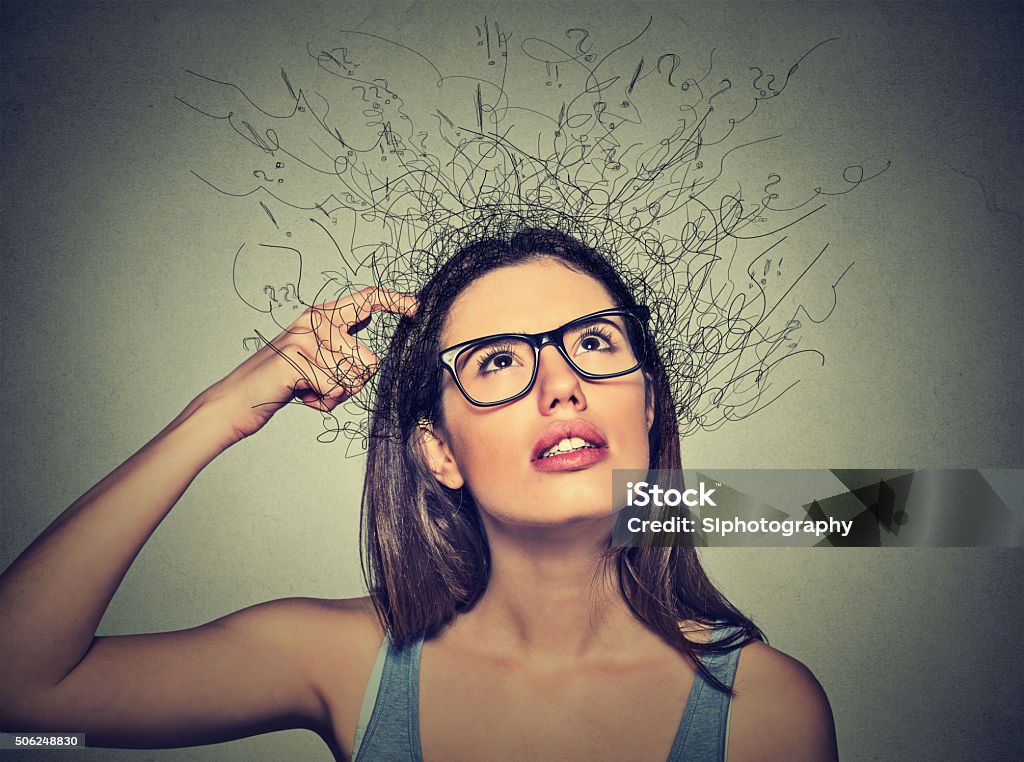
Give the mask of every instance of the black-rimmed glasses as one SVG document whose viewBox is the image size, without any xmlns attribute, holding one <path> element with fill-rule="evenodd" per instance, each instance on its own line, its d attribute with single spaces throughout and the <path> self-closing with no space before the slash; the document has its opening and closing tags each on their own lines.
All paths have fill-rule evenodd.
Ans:
<svg viewBox="0 0 1024 762">
<path fill-rule="evenodd" d="M 541 348 L 552 343 L 577 374 L 588 380 L 608 379 L 634 372 L 642 366 L 646 358 L 646 321 L 650 318 L 647 307 L 639 306 L 632 308 L 612 308 L 585 315 L 550 331 L 534 334 L 505 333 L 482 337 L 458 344 L 439 352 L 439 358 L 465 397 L 474 405 L 484 407 L 499 405 L 515 400 L 529 393 L 536 380 Z"/>
</svg>

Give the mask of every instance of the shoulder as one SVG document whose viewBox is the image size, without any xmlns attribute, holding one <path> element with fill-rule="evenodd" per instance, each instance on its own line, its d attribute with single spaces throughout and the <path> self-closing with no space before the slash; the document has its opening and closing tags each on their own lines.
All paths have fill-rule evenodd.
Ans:
<svg viewBox="0 0 1024 762">
<path fill-rule="evenodd" d="M 303 639 L 322 656 L 324 650 L 330 651 L 343 650 L 350 656 L 371 655 L 370 662 L 374 660 L 384 638 L 385 630 L 369 597 L 346 599 L 295 598 L 274 602 L 270 606 L 279 605 L 278 620 L 292 631 L 304 630 Z"/>
<path fill-rule="evenodd" d="M 761 642 L 753 642 L 742 648 L 734 683 L 729 735 L 729 762 L 742 762 L 749 759 L 766 760 L 837 760 L 834 720 L 826 694 L 812 672 L 799 661 Z"/>
<path fill-rule="evenodd" d="M 382 641 L 384 632 L 370 597 L 364 597 L 341 599 L 302 598 L 291 598 L 274 601 L 264 605 L 280 607 L 281 613 L 300 618 L 304 624 L 316 626 L 327 626 L 344 624 L 353 629 L 354 634 L 370 637 L 377 640 L 377 646 Z"/>
</svg>

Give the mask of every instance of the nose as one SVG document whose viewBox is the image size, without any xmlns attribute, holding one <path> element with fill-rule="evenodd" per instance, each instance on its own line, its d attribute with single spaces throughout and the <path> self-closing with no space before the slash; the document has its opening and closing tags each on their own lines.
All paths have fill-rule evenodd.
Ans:
<svg viewBox="0 0 1024 762">
<path fill-rule="evenodd" d="M 553 411 L 561 404 L 572 405 L 575 410 L 584 410 L 587 405 L 581 382 L 581 378 L 553 344 L 542 348 L 539 354 L 536 384 L 538 395 L 538 402 L 541 412 Z"/>
</svg>

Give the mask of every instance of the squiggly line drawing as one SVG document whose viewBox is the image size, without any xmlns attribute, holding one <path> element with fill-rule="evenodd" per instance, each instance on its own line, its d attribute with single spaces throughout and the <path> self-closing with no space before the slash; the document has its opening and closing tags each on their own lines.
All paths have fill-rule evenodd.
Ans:
<svg viewBox="0 0 1024 762">
<path fill-rule="evenodd" d="M 273 229 L 237 249 L 232 270 L 235 289 L 244 302 L 284 327 L 298 304 L 305 261 L 314 250 L 329 258 L 310 265 L 321 281 L 310 304 L 317 304 L 368 282 L 415 292 L 462 243 L 528 226 L 561 229 L 606 254 L 652 314 L 652 326 L 672 382 L 683 437 L 748 417 L 772 404 L 797 383 L 780 370 L 804 354 L 825 362 L 820 351 L 801 347 L 801 330 L 830 316 L 811 317 L 799 296 L 830 245 L 795 247 L 789 234 L 834 199 L 887 172 L 891 163 L 871 170 L 856 162 L 812 188 L 794 187 L 781 170 L 744 179 L 742 159 L 782 136 L 757 133 L 755 113 L 768 102 L 778 102 L 816 51 L 838 38 L 823 39 L 790 62 L 781 78 L 761 62 L 739 62 L 735 73 L 716 60 L 714 47 L 704 56 L 644 46 L 654 19 L 612 41 L 579 25 L 548 36 L 526 35 L 487 17 L 472 26 L 462 71 L 444 71 L 423 52 L 369 32 L 343 31 L 307 45 L 308 70 L 280 72 L 289 107 L 265 108 L 236 84 L 191 71 L 201 95 L 182 103 L 251 146 L 255 161 L 235 174 L 192 172 L 210 188 L 256 206 Z M 372 388 L 325 416 L 321 442 L 345 435 L 358 444 L 366 442 Z M 376 353 L 384 353 L 394 322 L 384 316 L 367 327 L 365 340 Z M 405 65 L 400 80 L 385 69 L 389 63 Z M 831 286 L 834 303 L 846 268 Z M 273 178 L 257 166 L 273 160 Z M 744 185 L 756 189 L 753 202 L 745 196 Z"/>
</svg>

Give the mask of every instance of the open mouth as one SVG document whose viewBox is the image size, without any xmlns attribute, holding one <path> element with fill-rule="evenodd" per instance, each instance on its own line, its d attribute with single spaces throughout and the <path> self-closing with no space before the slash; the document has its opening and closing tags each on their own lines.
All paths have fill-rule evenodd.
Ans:
<svg viewBox="0 0 1024 762">
<path fill-rule="evenodd" d="M 604 435 L 597 426 L 581 418 L 555 421 L 548 425 L 537 440 L 531 452 L 531 460 L 535 463 L 545 462 L 554 464 L 572 461 L 592 461 L 608 454 L 608 444 Z"/>
<path fill-rule="evenodd" d="M 588 442 L 578 437 L 567 437 L 562 439 L 556 444 L 539 455 L 538 460 L 548 458 L 553 456 L 585 449 L 599 449 L 597 445 Z"/>
</svg>

